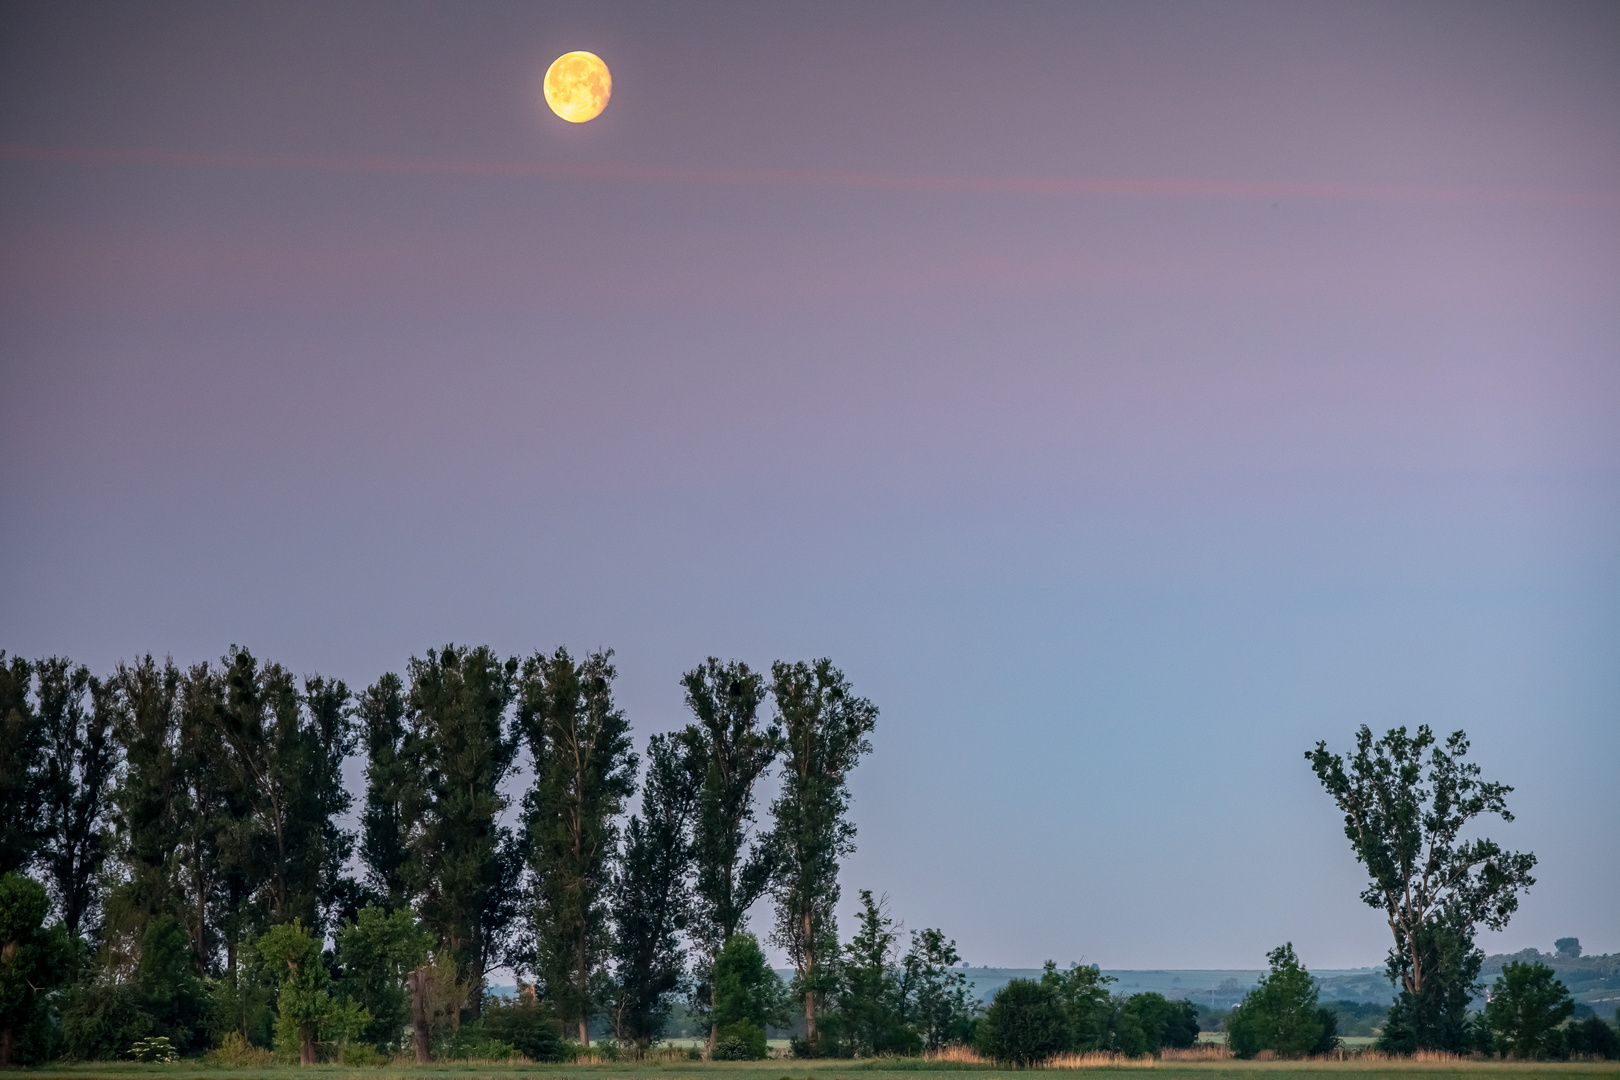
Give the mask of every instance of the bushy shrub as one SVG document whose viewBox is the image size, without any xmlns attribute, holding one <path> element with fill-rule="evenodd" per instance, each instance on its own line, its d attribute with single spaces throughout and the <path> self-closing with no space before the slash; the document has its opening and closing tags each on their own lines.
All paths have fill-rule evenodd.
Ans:
<svg viewBox="0 0 1620 1080">
<path fill-rule="evenodd" d="M 1608 1059 L 1620 1058 L 1620 1036 L 1615 1027 L 1603 1021 L 1600 1017 L 1593 1015 L 1583 1020 L 1570 1024 L 1566 1032 L 1566 1045 L 1570 1054 Z"/>
<path fill-rule="evenodd" d="M 273 1054 L 267 1049 L 252 1045 L 237 1031 L 225 1032 L 219 1046 L 209 1051 L 205 1059 L 211 1064 L 228 1067 L 262 1067 L 273 1063 Z"/>
<path fill-rule="evenodd" d="M 565 1060 L 563 1042 L 558 1024 L 550 1009 L 529 994 L 515 999 L 491 996 L 485 999 L 480 1025 L 485 1036 L 511 1044 L 519 1054 L 535 1062 L 556 1062 Z"/>
<path fill-rule="evenodd" d="M 341 1047 L 339 1058 L 342 1065 L 356 1067 L 380 1067 L 389 1063 L 390 1058 L 381 1052 L 373 1045 L 366 1043 L 348 1043 Z"/>
<path fill-rule="evenodd" d="M 997 992 L 978 1029 L 976 1047 L 980 1053 L 999 1061 L 1019 1066 L 1027 1066 L 1045 1061 L 1068 1048 L 1068 1018 L 1059 997 L 1051 987 L 1031 980 L 1013 979 Z"/>
<path fill-rule="evenodd" d="M 765 1030 L 751 1021 L 745 1019 L 734 1022 L 719 1030 L 713 1055 L 715 1060 L 762 1060 L 768 1056 L 768 1044 Z"/>
</svg>

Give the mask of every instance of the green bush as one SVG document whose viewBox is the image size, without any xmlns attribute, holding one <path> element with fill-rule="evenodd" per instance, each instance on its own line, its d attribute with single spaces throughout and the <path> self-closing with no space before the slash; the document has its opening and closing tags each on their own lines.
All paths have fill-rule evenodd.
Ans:
<svg viewBox="0 0 1620 1080">
<path fill-rule="evenodd" d="M 999 1061 L 1019 1066 L 1028 1066 L 1045 1061 L 1068 1048 L 1069 1019 L 1057 994 L 1051 987 L 1031 980 L 1013 979 L 998 991 L 978 1028 L 976 1047 L 980 1053 Z"/>
<path fill-rule="evenodd" d="M 377 1050 L 376 1046 L 366 1043 L 348 1043 L 341 1047 L 339 1058 L 342 1065 L 357 1067 L 380 1067 L 389 1063 L 390 1058 Z"/>
<path fill-rule="evenodd" d="M 1260 1051 L 1269 1050 L 1284 1058 L 1325 1053 L 1337 1046 L 1337 1015 L 1330 1009 L 1319 1007 L 1316 982 L 1302 966 L 1289 943 L 1267 954 L 1271 969 L 1228 1017 L 1229 1045 L 1238 1058 L 1250 1058 Z"/>
<path fill-rule="evenodd" d="M 489 996 L 485 1000 L 480 1025 L 485 1036 L 511 1044 L 519 1054 L 534 1062 L 557 1062 L 565 1060 L 563 1042 L 558 1024 L 551 1010 L 531 996 L 526 995 L 515 999 Z"/>
<path fill-rule="evenodd" d="M 1583 1020 L 1570 1024 L 1566 1032 L 1566 1044 L 1569 1054 L 1609 1059 L 1620 1058 L 1620 1035 L 1615 1028 L 1594 1015 Z"/>
<path fill-rule="evenodd" d="M 1562 1056 L 1565 1035 L 1557 1027 L 1574 1012 L 1574 1003 L 1562 982 L 1556 979 L 1551 968 L 1541 963 L 1509 962 L 1495 982 L 1482 1018 L 1496 1048 L 1512 1056 L 1533 1059 Z"/>
<path fill-rule="evenodd" d="M 768 1045 L 765 1029 L 745 1018 L 718 1030 L 713 1059 L 730 1061 L 745 1060 L 762 1060 L 768 1056 Z"/>
</svg>

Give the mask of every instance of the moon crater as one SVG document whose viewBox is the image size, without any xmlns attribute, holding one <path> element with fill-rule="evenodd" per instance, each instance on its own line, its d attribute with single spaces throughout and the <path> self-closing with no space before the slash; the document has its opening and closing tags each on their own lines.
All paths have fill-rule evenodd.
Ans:
<svg viewBox="0 0 1620 1080">
<path fill-rule="evenodd" d="M 547 104 L 556 115 L 571 123 L 584 123 L 599 115 L 607 105 L 611 92 L 611 79 L 608 67 L 599 57 L 589 51 L 574 51 L 557 58 L 547 70 L 543 84 L 543 92 Z"/>
</svg>

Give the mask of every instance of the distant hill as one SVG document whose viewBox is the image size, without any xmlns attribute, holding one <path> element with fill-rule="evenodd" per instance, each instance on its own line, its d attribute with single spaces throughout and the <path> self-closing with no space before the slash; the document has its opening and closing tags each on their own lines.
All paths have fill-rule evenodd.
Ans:
<svg viewBox="0 0 1620 1080">
<path fill-rule="evenodd" d="M 1513 954 L 1498 954 L 1487 957 L 1482 969 L 1482 979 L 1488 984 L 1494 980 L 1508 962 L 1539 962 L 1551 967 L 1570 992 L 1578 1007 L 1585 1006 L 1597 1014 L 1609 1018 L 1615 1017 L 1620 1000 L 1620 953 L 1572 957 L 1540 952 L 1532 947 Z"/>
<path fill-rule="evenodd" d="M 1264 971 L 1257 969 L 1104 969 L 1102 973 L 1116 980 L 1109 988 L 1116 993 L 1129 994 L 1153 991 L 1170 998 L 1181 998 L 1216 1009 L 1232 1008 L 1255 986 Z M 1326 969 L 1314 972 L 1321 988 L 1323 1000 L 1341 1000 L 1387 1005 L 1394 997 L 1382 968 Z M 1014 978 L 1039 979 L 1040 969 L 1020 969 L 971 967 L 963 969 L 980 1000 L 988 1001 L 1001 987 Z"/>
</svg>

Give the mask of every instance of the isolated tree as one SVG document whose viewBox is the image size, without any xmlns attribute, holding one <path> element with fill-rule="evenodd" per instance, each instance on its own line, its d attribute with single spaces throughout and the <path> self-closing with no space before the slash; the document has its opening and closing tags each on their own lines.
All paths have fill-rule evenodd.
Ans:
<svg viewBox="0 0 1620 1080">
<path fill-rule="evenodd" d="M 810 664 L 776 662 L 772 668 L 772 688 L 783 739 L 782 791 L 771 807 L 773 826 L 769 842 L 777 868 L 773 889 L 776 909 L 776 929 L 772 939 L 785 950 L 797 973 L 794 989 L 802 1004 L 810 1053 L 819 1053 L 818 1017 L 829 988 L 829 967 L 839 953 L 834 909 L 840 895 L 838 880 L 839 860 L 854 851 L 855 826 L 848 818 L 848 776 L 863 755 L 871 751 L 870 737 L 879 710 L 867 700 L 854 696 L 845 677 L 825 658 Z"/>
<path fill-rule="evenodd" d="M 1013 978 L 995 994 L 978 1028 L 975 1046 L 980 1053 L 999 1062 L 1025 1067 L 1043 1062 L 1069 1049 L 1069 1018 L 1057 992 L 1048 982 Z"/>
<path fill-rule="evenodd" d="M 560 1020 L 577 1028 L 581 1044 L 588 1044 L 588 1023 L 606 990 L 602 983 L 611 944 L 608 891 L 618 838 L 615 820 L 634 789 L 635 765 L 627 718 L 613 703 L 611 650 L 592 654 L 577 664 L 563 648 L 548 657 L 537 653 L 523 664 L 520 719 L 530 745 L 535 772 L 534 784 L 525 798 L 524 814 L 530 866 L 536 887 L 531 921 L 535 952 L 535 969 Z"/>
<path fill-rule="evenodd" d="M 366 752 L 366 793 L 362 821 L 360 855 L 367 872 L 367 882 L 388 905 L 398 907 L 407 897 L 406 864 L 409 854 L 409 807 L 421 804 L 422 771 L 408 739 L 405 718 L 407 710 L 404 685 L 398 676 L 388 672 L 357 698 L 355 710 Z"/>
<path fill-rule="evenodd" d="M 653 735 L 648 743 L 648 760 L 640 816 L 632 816 L 625 829 L 623 853 L 610 898 L 615 934 L 613 950 L 616 985 L 614 1020 L 616 1038 L 645 1048 L 662 1036 L 674 995 L 686 984 L 685 954 L 679 937 L 688 927 L 691 896 L 687 878 L 691 863 L 691 823 L 697 800 L 700 774 L 678 740 L 666 735 Z"/>
<path fill-rule="evenodd" d="M 1237 1058 L 1250 1058 L 1262 1050 L 1270 1050 L 1286 1058 L 1330 1051 L 1336 1043 L 1336 1013 L 1319 1006 L 1316 982 L 1298 961 L 1291 942 L 1268 953 L 1270 969 L 1232 1012 L 1228 1020 L 1228 1042 Z"/>
<path fill-rule="evenodd" d="M 462 648 L 450 644 L 409 663 L 408 735 L 421 759 L 421 787 L 405 808 L 410 848 L 404 878 L 421 917 L 454 960 L 456 984 L 475 1013 L 481 1005 L 487 969 L 499 960 L 503 934 L 513 915 L 520 856 L 510 831 L 499 824 L 508 802 L 500 787 L 514 768 L 519 739 L 508 722 L 508 709 L 515 695 L 516 659 L 501 661 L 489 647 Z"/>
<path fill-rule="evenodd" d="M 27 869 L 36 856 L 41 836 L 41 809 L 46 750 L 46 738 L 30 698 L 33 664 L 21 657 L 6 658 L 4 651 L 0 651 L 0 874 Z"/>
<path fill-rule="evenodd" d="M 298 1045 L 301 1065 L 313 1065 L 316 1060 L 316 1041 L 320 1025 L 331 1010 L 330 981 L 323 959 L 321 944 L 298 919 L 272 927 L 256 941 L 257 947 L 277 987 L 278 1040 Z"/>
<path fill-rule="evenodd" d="M 713 1015 L 720 1032 L 715 1053 L 721 1060 L 760 1059 L 766 1057 L 768 1028 L 785 1020 L 786 994 L 779 977 L 769 966 L 753 934 L 739 933 L 725 943 L 715 960 L 712 976 L 715 989 Z"/>
<path fill-rule="evenodd" d="M 1560 959 L 1571 960 L 1579 959 L 1582 953 L 1582 949 L 1579 939 L 1575 937 L 1558 938 L 1554 943 L 1556 956 Z"/>
<path fill-rule="evenodd" d="M 117 759 L 116 747 L 111 737 L 109 695 L 87 669 L 64 658 L 41 660 L 36 669 L 38 714 L 46 748 L 41 823 L 44 835 L 40 861 L 66 931 L 76 939 L 96 915 L 100 897 L 99 877 L 110 848 L 111 836 L 107 819 Z"/>
<path fill-rule="evenodd" d="M 775 725 L 762 728 L 757 713 L 766 693 L 763 679 L 742 662 L 722 663 L 712 656 L 682 677 L 687 705 L 697 719 L 676 736 L 686 753 L 703 771 L 692 841 L 695 871 L 692 937 L 699 947 L 698 980 L 693 1005 L 700 1015 L 712 1008 L 712 983 L 708 976 L 713 960 L 724 943 L 744 929 L 748 910 L 768 889 L 772 870 L 769 847 L 752 839 L 754 786 L 779 751 L 780 731 Z M 708 1051 L 712 1054 L 718 1028 L 711 1020 Z"/>
<path fill-rule="evenodd" d="M 961 961 L 954 940 L 947 940 L 942 931 L 935 927 L 911 933 L 909 949 L 901 961 L 902 1004 L 905 1020 L 914 1026 L 926 1051 L 935 1052 L 947 1044 L 964 1039 L 978 1007 L 965 973 L 958 968 Z"/>
<path fill-rule="evenodd" d="M 1358 731 L 1356 751 L 1347 762 L 1321 742 L 1306 756 L 1319 780 L 1344 814 L 1346 836 L 1372 878 L 1362 901 L 1385 912 L 1395 941 L 1386 968 L 1400 994 L 1385 1029 L 1384 1044 L 1387 1049 L 1466 1049 L 1470 1040 L 1467 1012 L 1483 957 L 1473 944 L 1477 926 L 1499 931 L 1518 907 L 1518 893 L 1533 884 L 1534 854 L 1505 851 L 1491 839 L 1460 840 L 1464 826 L 1487 813 L 1512 821 L 1506 802 L 1509 786 L 1482 780 L 1479 766 L 1464 760 L 1470 744 L 1461 730 L 1441 744 L 1426 725 L 1410 737 L 1403 726 L 1376 740 L 1365 725 Z"/>
<path fill-rule="evenodd" d="M 1557 1028 L 1574 1013 L 1574 1003 L 1566 987 L 1555 976 L 1554 970 L 1542 963 L 1511 962 L 1506 964 L 1493 986 L 1482 1019 L 1496 1047 L 1514 1057 L 1533 1059 L 1557 1055 L 1563 1048 L 1563 1034 Z"/>
<path fill-rule="evenodd" d="M 0 1068 L 7 1068 L 16 1063 L 38 1061 L 44 1048 L 44 1029 L 48 1021 L 46 1009 L 49 993 L 72 973 L 76 948 L 61 924 L 45 926 L 51 902 L 43 885 L 14 871 L 0 875 Z"/>
</svg>

